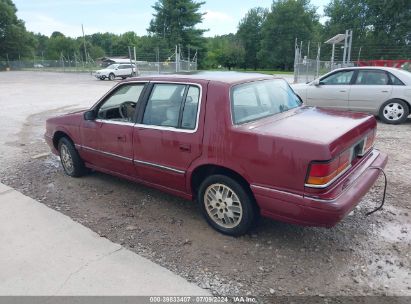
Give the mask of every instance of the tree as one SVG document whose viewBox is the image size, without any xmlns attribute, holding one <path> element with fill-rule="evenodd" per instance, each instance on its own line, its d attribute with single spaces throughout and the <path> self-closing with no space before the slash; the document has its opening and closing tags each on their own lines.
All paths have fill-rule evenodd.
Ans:
<svg viewBox="0 0 411 304">
<path fill-rule="evenodd" d="M 27 32 L 23 21 L 16 17 L 17 10 L 14 4 L 11 0 L 0 0 L 0 58 L 5 59 L 7 58 L 12 59 L 16 59 L 20 56 L 28 56 L 32 54 L 35 41 L 31 35 Z"/>
<path fill-rule="evenodd" d="M 207 38 L 207 47 L 208 51 L 205 57 L 202 61 L 202 66 L 205 68 L 218 68 L 222 66 L 230 70 L 235 67 L 240 67 L 242 66 L 245 54 L 245 50 L 235 34 L 229 34 L 228 35 L 216 36 L 211 38 Z"/>
<path fill-rule="evenodd" d="M 362 58 L 379 59 L 394 59 L 406 55 L 408 39 L 407 38 L 410 32 L 411 24 L 411 1 L 407 0 L 333 0 L 324 9 L 325 15 L 330 19 L 326 22 L 324 30 L 327 34 L 328 38 L 336 34 L 344 33 L 346 29 L 353 29 L 353 43 L 356 47 L 363 46 L 362 51 Z"/>
<path fill-rule="evenodd" d="M 294 59 L 294 46 L 295 38 L 305 41 L 311 40 L 316 36 L 315 31 L 319 25 L 318 17 L 316 13 L 316 8 L 310 5 L 310 0 L 279 0 L 273 2 L 272 8 L 265 21 L 262 27 L 262 35 L 261 50 L 258 54 L 259 60 L 263 63 L 265 67 L 288 70 L 292 68 Z"/>
<path fill-rule="evenodd" d="M 202 36 L 205 30 L 196 28 L 196 25 L 202 22 L 203 16 L 204 14 L 198 11 L 205 2 L 196 2 L 192 0 L 158 0 L 152 8 L 155 10 L 154 19 L 151 20 L 148 32 L 154 36 L 161 37 L 167 41 L 168 49 L 178 44 L 199 48 L 203 47 L 204 40 Z"/>
<path fill-rule="evenodd" d="M 261 33 L 262 27 L 268 14 L 268 10 L 260 7 L 250 9 L 246 15 L 240 22 L 238 28 L 237 34 L 244 48 L 245 55 L 244 62 L 244 68 L 251 66 L 255 70 L 260 66 L 259 62 L 257 55 L 260 48 L 261 42 Z"/>
<path fill-rule="evenodd" d="M 53 32 L 47 43 L 47 47 L 46 54 L 47 59 L 51 59 L 56 60 L 61 59 L 62 56 L 67 59 L 71 57 L 72 59 L 75 53 L 79 54 L 79 48 L 76 40 L 69 37 L 67 37 L 62 34 L 58 32 Z"/>
</svg>

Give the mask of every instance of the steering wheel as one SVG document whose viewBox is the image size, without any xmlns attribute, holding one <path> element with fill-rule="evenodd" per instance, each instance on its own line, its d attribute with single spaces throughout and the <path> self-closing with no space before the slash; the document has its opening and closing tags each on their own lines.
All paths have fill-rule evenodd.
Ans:
<svg viewBox="0 0 411 304">
<path fill-rule="evenodd" d="M 132 115 L 129 116 L 128 114 L 131 109 L 135 110 L 136 106 L 137 103 L 133 101 L 126 101 L 122 103 L 121 103 L 119 107 L 119 111 L 120 115 L 123 119 L 129 120 L 130 119 Z M 134 114 L 134 111 L 133 112 Z"/>
</svg>

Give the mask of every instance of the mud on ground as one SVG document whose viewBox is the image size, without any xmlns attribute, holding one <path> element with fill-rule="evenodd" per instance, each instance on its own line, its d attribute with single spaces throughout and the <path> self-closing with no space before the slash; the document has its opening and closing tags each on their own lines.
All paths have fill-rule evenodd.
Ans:
<svg viewBox="0 0 411 304">
<path fill-rule="evenodd" d="M 202 218 L 196 204 L 168 195 L 156 190 L 101 173 L 94 172 L 82 178 L 70 178 L 63 173 L 58 157 L 48 154 L 44 156 L 49 150 L 42 137 L 46 118 L 67 111 L 63 108 L 35 114 L 29 117 L 18 134 L 18 140 L 6 144 L 19 149 L 12 162 L 0 169 L 0 181 L 16 189 L 97 232 L 101 236 L 109 239 L 171 270 L 217 295 L 251 295 L 258 296 L 271 295 L 411 295 L 410 245 L 411 233 L 410 215 L 411 211 L 411 119 L 405 125 L 395 126 L 379 124 L 376 147 L 389 154 L 389 163 L 386 170 L 389 182 L 386 206 L 384 210 L 366 218 L 365 213 L 379 204 L 382 196 L 383 183 L 381 178 L 349 217 L 332 229 L 301 227 L 263 219 L 250 234 L 237 238 L 221 235 L 210 228 Z"/>
</svg>

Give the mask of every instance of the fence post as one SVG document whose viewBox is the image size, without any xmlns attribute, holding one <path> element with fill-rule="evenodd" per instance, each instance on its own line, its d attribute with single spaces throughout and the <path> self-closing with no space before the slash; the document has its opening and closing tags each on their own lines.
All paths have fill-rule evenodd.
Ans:
<svg viewBox="0 0 411 304">
<path fill-rule="evenodd" d="M 160 62 L 159 58 L 160 60 L 159 55 L 159 47 L 156 47 L 156 56 L 157 64 L 158 74 L 160 74 Z"/>
<path fill-rule="evenodd" d="M 178 70 L 179 62 L 178 45 L 176 45 L 175 52 L 175 71 L 177 74 Z"/>
<path fill-rule="evenodd" d="M 318 78 L 319 76 L 320 61 L 320 57 L 321 45 L 322 44 L 318 43 L 317 58 L 316 74 L 316 77 L 314 78 Z"/>
<path fill-rule="evenodd" d="M 298 51 L 297 37 L 295 40 L 295 48 L 294 65 L 294 83 L 297 83 L 298 79 L 297 72 L 298 67 L 297 66 L 299 50 Z"/>
</svg>

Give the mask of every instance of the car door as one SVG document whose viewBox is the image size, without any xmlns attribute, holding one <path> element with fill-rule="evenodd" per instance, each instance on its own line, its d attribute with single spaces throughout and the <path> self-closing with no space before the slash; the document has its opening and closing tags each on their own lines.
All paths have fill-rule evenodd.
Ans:
<svg viewBox="0 0 411 304">
<path fill-rule="evenodd" d="M 206 97 L 202 97 L 202 86 L 198 84 L 176 83 L 152 83 L 149 90 L 143 111 L 140 112 L 139 123 L 135 125 L 133 137 L 134 161 L 138 177 L 147 182 L 180 192 L 187 192 L 185 178 L 187 169 L 193 161 L 200 156 L 202 139 L 200 112 L 201 105 Z"/>
<path fill-rule="evenodd" d="M 391 81 L 387 72 L 383 70 L 375 69 L 366 70 L 361 68 L 357 73 L 356 78 L 351 87 L 349 98 L 349 106 L 350 110 L 356 111 L 369 112 L 374 114 L 378 113 L 381 104 L 389 99 L 392 93 L 393 87 L 392 89 Z"/>
<path fill-rule="evenodd" d="M 348 102 L 351 83 L 354 74 L 354 70 L 343 70 L 327 75 L 319 80 L 318 85 L 312 84 L 307 87 L 307 95 L 305 103 L 308 105 L 343 110 L 347 110 L 349 106 Z"/>
<path fill-rule="evenodd" d="M 127 66 L 128 65 L 122 64 L 120 65 L 119 65 L 117 73 L 117 76 L 127 76 L 128 69 Z"/>
<path fill-rule="evenodd" d="M 127 176 L 135 176 L 135 171 L 133 165 L 133 130 L 135 122 L 135 115 L 141 94 L 146 83 L 137 82 L 135 83 L 126 83 L 118 86 L 93 109 L 96 114 L 96 119 L 91 121 L 84 121 L 81 129 L 82 143 L 82 149 L 84 152 L 86 161 L 101 169 L 106 170 Z"/>
</svg>

